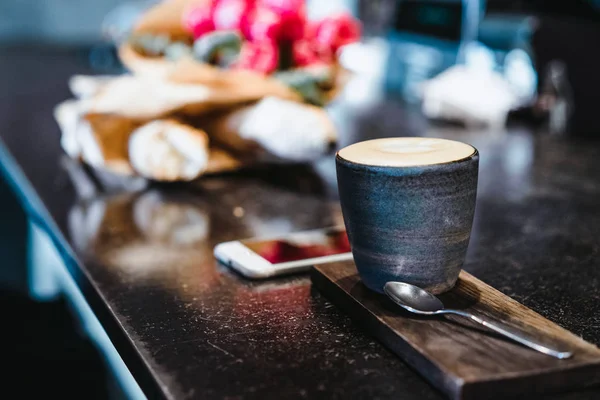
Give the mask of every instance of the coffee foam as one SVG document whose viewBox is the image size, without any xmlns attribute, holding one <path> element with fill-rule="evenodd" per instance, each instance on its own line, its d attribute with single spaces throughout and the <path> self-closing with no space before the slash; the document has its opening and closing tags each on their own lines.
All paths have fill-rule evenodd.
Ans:
<svg viewBox="0 0 600 400">
<path fill-rule="evenodd" d="M 408 137 L 400 138 L 387 138 L 364 141 L 345 147 L 338 152 L 339 156 L 345 160 L 359 164 L 375 166 L 403 167 L 439 164 L 460 160 L 468 157 L 474 153 L 475 149 L 467 144 L 450 140 L 434 138 Z"/>
</svg>

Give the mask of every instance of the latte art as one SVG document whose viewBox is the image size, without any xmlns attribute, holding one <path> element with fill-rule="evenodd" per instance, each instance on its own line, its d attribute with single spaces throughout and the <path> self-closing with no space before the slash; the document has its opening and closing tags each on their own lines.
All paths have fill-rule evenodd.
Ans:
<svg viewBox="0 0 600 400">
<path fill-rule="evenodd" d="M 341 149 L 337 154 L 342 158 L 348 161 L 364 165 L 398 167 L 440 164 L 460 160 L 471 156 L 476 150 L 468 144 L 450 140 L 434 138 L 427 138 L 405 137 L 403 138 L 385 138 L 359 142 Z"/>
</svg>

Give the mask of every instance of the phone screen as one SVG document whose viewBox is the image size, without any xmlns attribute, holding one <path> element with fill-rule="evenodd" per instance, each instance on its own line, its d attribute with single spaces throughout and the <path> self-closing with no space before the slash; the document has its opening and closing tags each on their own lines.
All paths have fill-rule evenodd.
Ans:
<svg viewBox="0 0 600 400">
<path fill-rule="evenodd" d="M 240 242 L 257 254 L 273 264 L 316 258 L 326 256 L 348 253 L 351 251 L 346 232 L 343 228 L 331 228 L 322 230 L 297 233 L 291 234 L 285 237 L 267 240 L 243 240 Z"/>
</svg>

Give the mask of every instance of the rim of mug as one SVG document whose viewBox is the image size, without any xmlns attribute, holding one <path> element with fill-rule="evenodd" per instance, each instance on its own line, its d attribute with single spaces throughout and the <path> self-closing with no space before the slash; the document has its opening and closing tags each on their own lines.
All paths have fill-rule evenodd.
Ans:
<svg viewBox="0 0 600 400">
<path fill-rule="evenodd" d="M 342 149 L 336 151 L 336 160 L 340 160 L 344 162 L 358 167 L 371 168 L 376 168 L 396 170 L 404 170 L 416 168 L 421 169 L 428 168 L 432 168 L 440 166 L 448 166 L 454 164 L 458 164 L 469 160 L 479 156 L 479 151 L 473 146 L 469 144 L 463 143 L 469 146 L 475 150 L 471 154 L 465 157 L 455 160 L 438 163 L 430 164 L 419 164 L 403 166 L 378 165 L 374 164 L 367 164 L 355 162 L 347 159 L 339 155 L 339 153 Z"/>
</svg>

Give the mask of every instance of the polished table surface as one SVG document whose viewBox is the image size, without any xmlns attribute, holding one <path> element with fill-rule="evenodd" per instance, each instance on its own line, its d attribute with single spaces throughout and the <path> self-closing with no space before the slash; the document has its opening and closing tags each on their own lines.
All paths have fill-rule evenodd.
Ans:
<svg viewBox="0 0 600 400">
<path fill-rule="evenodd" d="M 64 157 L 59 144 L 59 131 L 51 115 L 55 104 L 69 97 L 67 78 L 74 73 L 90 73 L 82 58 L 71 51 L 33 47 L 0 49 L 0 137 L 3 143 L 1 166 L 31 217 L 49 233 L 67 264 L 67 268 L 137 381 L 149 397 L 192 398 L 364 398 L 441 399 L 441 395 L 391 353 L 359 329 L 353 322 L 312 287 L 306 274 L 263 282 L 249 282 L 214 262 L 211 248 L 221 241 L 283 233 L 338 224 L 342 221 L 336 194 L 333 156 L 310 166 L 265 167 L 241 173 L 204 178 L 191 185 L 153 185 L 134 191 L 141 183 L 134 181 L 126 191 L 100 175 L 90 174 Z M 430 125 L 417 111 L 391 100 L 362 101 L 354 92 L 354 101 L 342 102 L 331 109 L 342 133 L 341 145 L 371 137 L 410 135 L 438 136 L 466 141 L 479 149 L 481 156 L 477 211 L 465 270 L 594 344 L 600 345 L 600 143 L 559 137 L 518 127 L 496 132 Z M 562 399 L 599 399 L 600 389 L 553 396 Z"/>
</svg>

